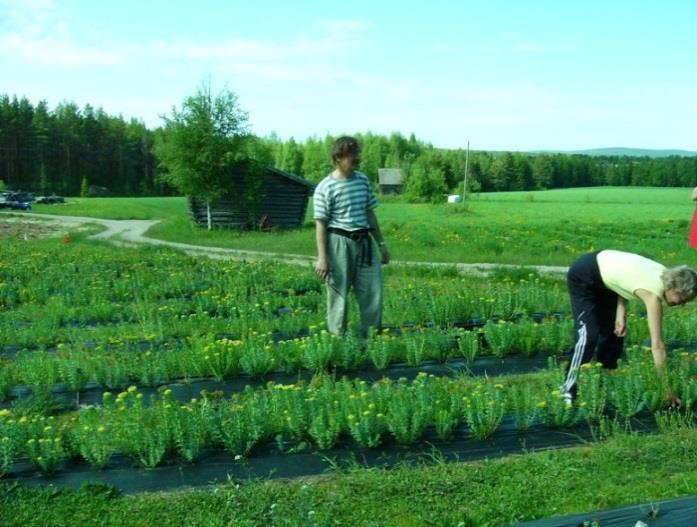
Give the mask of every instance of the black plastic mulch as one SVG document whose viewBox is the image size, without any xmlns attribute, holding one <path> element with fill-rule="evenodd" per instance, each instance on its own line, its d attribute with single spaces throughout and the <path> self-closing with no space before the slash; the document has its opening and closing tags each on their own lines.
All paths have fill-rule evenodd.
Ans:
<svg viewBox="0 0 697 527">
<path fill-rule="evenodd" d="M 267 443 L 255 447 L 248 457 L 235 460 L 227 451 L 209 450 L 194 464 L 172 464 L 151 469 L 136 468 L 132 460 L 124 456 L 115 456 L 103 471 L 93 471 L 85 461 L 70 461 L 53 475 L 43 475 L 27 460 L 15 464 L 12 471 L 3 479 L 30 485 L 52 485 L 63 487 L 77 488 L 87 481 L 111 485 L 125 493 L 134 493 L 148 491 L 163 491 L 262 478 L 292 478 L 324 474 L 336 468 L 361 467 L 391 467 L 403 462 L 428 464 L 436 459 L 451 461 L 471 461 L 573 446 L 593 441 L 593 435 L 586 424 L 567 429 L 551 429 L 535 426 L 526 431 L 517 431 L 508 419 L 494 435 L 484 440 L 478 440 L 468 436 L 467 427 L 461 427 L 453 439 L 446 441 L 439 440 L 432 428 L 415 444 L 406 447 L 390 441 L 375 449 L 358 448 L 348 439 L 343 439 L 332 450 L 318 451 L 306 444 L 303 450 L 290 443 Z M 645 417 L 635 422 L 635 429 L 644 433 L 654 433 L 658 430 L 652 417 Z"/>
<path fill-rule="evenodd" d="M 513 524 L 520 527 L 671 527 L 697 527 L 697 495 L 678 499 L 662 500 L 635 505 L 616 508 L 595 512 L 555 518 L 544 519 Z"/>
<path fill-rule="evenodd" d="M 446 376 L 453 377 L 458 375 L 491 376 L 536 372 L 547 369 L 549 358 L 546 354 L 533 357 L 512 356 L 501 359 L 493 357 L 483 357 L 469 363 L 463 359 L 455 359 L 442 363 L 434 361 L 425 361 L 417 367 L 412 367 L 405 364 L 394 364 L 383 370 L 373 368 L 339 371 L 334 372 L 337 378 L 345 376 L 352 379 L 362 379 L 368 382 L 373 382 L 383 378 L 412 380 L 421 372 L 438 376 Z M 163 383 L 157 386 L 139 386 L 139 390 L 148 402 L 150 394 L 157 394 L 159 389 L 166 388 L 171 389 L 173 398 L 181 402 L 188 402 L 193 398 L 200 398 L 202 389 L 211 392 L 221 391 L 226 396 L 241 392 L 248 386 L 256 387 L 266 385 L 269 381 L 278 384 L 294 384 L 301 380 L 308 381 L 312 379 L 313 373 L 307 369 L 294 374 L 278 373 L 271 373 L 259 378 L 242 374 L 232 379 L 217 381 L 213 379 L 204 379 L 196 378 L 185 381 Z M 51 391 L 55 401 L 68 408 L 80 405 L 101 405 L 103 393 L 108 391 L 113 393 L 120 390 L 100 387 L 91 382 L 86 389 L 77 394 L 61 384 L 54 385 Z M 25 386 L 17 386 L 11 390 L 9 399 L 0 403 L 0 408 L 10 408 L 16 400 L 31 396 L 31 389 Z M 120 388 L 124 389 L 133 383 L 128 383 Z"/>
</svg>

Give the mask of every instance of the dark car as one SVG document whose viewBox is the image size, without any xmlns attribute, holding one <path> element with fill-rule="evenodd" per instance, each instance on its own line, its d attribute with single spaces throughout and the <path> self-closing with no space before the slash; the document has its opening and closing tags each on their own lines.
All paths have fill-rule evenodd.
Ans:
<svg viewBox="0 0 697 527">
<path fill-rule="evenodd" d="M 5 193 L 0 196 L 0 208 L 7 208 L 17 210 L 31 210 L 31 200 L 26 198 L 29 197 L 28 193 Z"/>
<path fill-rule="evenodd" d="M 40 204 L 52 204 L 65 203 L 65 200 L 63 196 L 52 195 L 50 196 L 40 196 L 36 198 L 35 203 Z"/>
</svg>

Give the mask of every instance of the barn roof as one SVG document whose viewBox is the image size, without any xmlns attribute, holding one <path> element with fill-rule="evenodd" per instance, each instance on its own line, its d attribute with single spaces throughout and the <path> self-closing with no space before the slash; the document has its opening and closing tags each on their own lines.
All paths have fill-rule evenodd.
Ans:
<svg viewBox="0 0 697 527">
<path fill-rule="evenodd" d="M 267 167 L 268 171 L 279 176 L 286 178 L 291 181 L 305 186 L 311 189 L 314 189 L 316 185 L 308 180 L 292 174 L 281 170 L 274 167 Z"/>
</svg>

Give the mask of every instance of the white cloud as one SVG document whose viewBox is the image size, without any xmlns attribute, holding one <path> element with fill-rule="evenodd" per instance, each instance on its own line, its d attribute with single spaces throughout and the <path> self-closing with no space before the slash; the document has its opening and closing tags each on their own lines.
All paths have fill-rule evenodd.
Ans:
<svg viewBox="0 0 697 527">
<path fill-rule="evenodd" d="M 47 66 L 59 66 L 74 67 L 100 65 L 113 65 L 123 61 L 123 57 L 118 53 L 95 49 L 90 49 L 76 45 L 68 41 L 63 41 L 52 38 L 31 39 L 17 34 L 11 34 L 0 37 L 0 56 L 4 55 L 14 61 L 23 62 Z"/>
<path fill-rule="evenodd" d="M 345 52 L 340 42 L 333 39 L 322 39 L 312 40 L 301 39 L 288 43 L 259 40 L 233 40 L 203 44 L 186 41 L 161 41 L 141 48 L 144 52 L 155 58 L 163 59 L 214 60 L 236 60 L 270 62 L 286 60 L 296 58 L 307 58 L 327 56 L 341 54 Z"/>
<path fill-rule="evenodd" d="M 111 65 L 122 61 L 122 55 L 116 52 L 78 45 L 73 39 L 68 22 L 64 19 L 52 0 L 0 0 L 0 6 L 6 17 L 0 29 L 0 57 L 5 56 L 9 61 L 47 66 L 62 66 L 73 67 L 99 65 Z"/>
<path fill-rule="evenodd" d="M 340 33 L 353 33 L 364 32 L 373 29 L 373 24 L 367 21 L 351 19 L 346 19 L 342 20 L 325 20 L 321 22 L 322 27 L 330 31 Z"/>
<path fill-rule="evenodd" d="M 511 51 L 519 53 L 540 53 L 546 51 L 546 47 L 540 43 L 528 41 L 522 41 L 511 44 Z"/>
</svg>

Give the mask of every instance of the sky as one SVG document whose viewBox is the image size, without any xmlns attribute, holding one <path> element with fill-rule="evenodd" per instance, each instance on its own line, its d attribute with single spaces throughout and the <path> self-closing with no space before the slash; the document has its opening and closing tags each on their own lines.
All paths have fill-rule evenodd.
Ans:
<svg viewBox="0 0 697 527">
<path fill-rule="evenodd" d="M 208 82 L 215 93 L 225 89 L 235 92 L 255 134 L 266 136 L 273 132 L 283 139 L 361 132 L 414 134 L 417 138 L 442 148 L 464 148 L 469 141 L 474 150 L 568 150 L 615 147 L 697 150 L 697 0 L 613 1 L 545 0 L 313 1 L 118 0 L 113 2 L 66 0 L 0 0 L 0 94 L 27 98 L 34 104 L 46 99 L 51 109 L 64 100 L 100 108 L 109 114 L 142 120 L 150 129 L 162 125 L 162 118 Z"/>
</svg>

